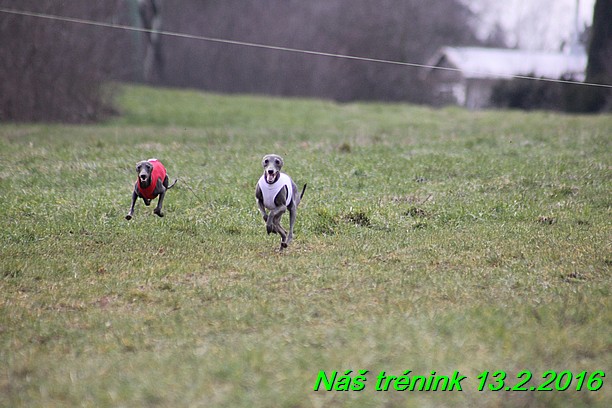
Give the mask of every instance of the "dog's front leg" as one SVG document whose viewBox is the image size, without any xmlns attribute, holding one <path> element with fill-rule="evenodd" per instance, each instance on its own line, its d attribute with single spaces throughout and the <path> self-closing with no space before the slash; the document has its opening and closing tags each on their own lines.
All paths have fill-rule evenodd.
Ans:
<svg viewBox="0 0 612 408">
<path fill-rule="evenodd" d="M 258 207 L 264 221 L 265 222 L 267 222 L 268 218 L 268 214 L 266 212 L 265 207 L 263 203 L 263 201 L 258 201 Z"/>
<path fill-rule="evenodd" d="M 258 184 L 256 187 L 255 196 L 257 201 L 258 207 L 264 221 L 265 222 L 267 222 L 268 216 L 268 215 L 265 208 L 263 194 Z"/>
<path fill-rule="evenodd" d="M 165 191 L 162 191 L 159 195 L 159 197 L 157 205 L 153 212 L 160 217 L 164 217 L 164 213 L 162 211 L 162 207 L 165 194 Z"/>
<path fill-rule="evenodd" d="M 138 197 L 137 193 L 134 189 L 132 196 L 131 206 L 128 213 L 125 218 L 127 219 L 125 220 L 131 220 L 132 218 L 133 217 L 135 204 Z"/>
</svg>

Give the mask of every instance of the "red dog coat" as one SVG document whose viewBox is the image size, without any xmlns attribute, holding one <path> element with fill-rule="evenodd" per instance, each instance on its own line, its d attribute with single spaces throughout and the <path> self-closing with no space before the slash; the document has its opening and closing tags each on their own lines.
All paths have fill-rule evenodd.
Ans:
<svg viewBox="0 0 612 408">
<path fill-rule="evenodd" d="M 138 178 L 138 189 L 141 195 L 146 199 L 150 200 L 155 198 L 154 191 L 156 187 L 158 178 L 163 183 L 164 179 L 165 180 L 167 173 L 165 168 L 159 160 L 155 159 L 150 159 L 147 161 L 153 165 L 153 169 L 151 173 L 151 184 L 146 188 L 142 188 L 140 184 L 142 182 Z"/>
</svg>

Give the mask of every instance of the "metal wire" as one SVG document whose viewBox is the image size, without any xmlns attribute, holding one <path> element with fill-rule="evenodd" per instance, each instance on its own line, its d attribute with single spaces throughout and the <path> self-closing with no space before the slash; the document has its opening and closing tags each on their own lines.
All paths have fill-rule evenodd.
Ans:
<svg viewBox="0 0 612 408">
<path fill-rule="evenodd" d="M 376 63 L 411 67 L 459 72 L 465 72 L 471 74 L 484 74 L 500 78 L 515 79 L 521 79 L 587 86 L 606 88 L 612 88 L 611 84 L 581 82 L 577 81 L 536 77 L 525 75 L 516 75 L 500 74 L 492 72 L 464 71 L 450 67 L 442 67 L 424 64 L 373 58 L 308 50 L 249 42 L 225 39 L 196 35 L 137 27 L 55 15 L 24 11 L 0 8 L 1 13 L 32 17 L 78 24 L 137 32 L 157 34 L 170 37 L 181 38 L 240 46 L 317 56 L 352 60 Z"/>
</svg>

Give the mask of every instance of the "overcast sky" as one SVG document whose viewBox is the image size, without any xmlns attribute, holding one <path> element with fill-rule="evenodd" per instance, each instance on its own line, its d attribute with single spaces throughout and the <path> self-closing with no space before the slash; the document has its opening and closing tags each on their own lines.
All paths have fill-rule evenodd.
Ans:
<svg viewBox="0 0 612 408">
<path fill-rule="evenodd" d="M 468 5 L 482 18 L 479 27 L 481 36 L 485 36 L 495 24 L 499 23 L 506 33 L 510 46 L 517 46 L 521 48 L 549 50 L 558 50 L 562 42 L 569 39 L 573 28 L 577 0 L 463 0 Z M 591 24 L 595 0 L 579 0 L 579 23 L 581 28 L 586 24 Z"/>
</svg>

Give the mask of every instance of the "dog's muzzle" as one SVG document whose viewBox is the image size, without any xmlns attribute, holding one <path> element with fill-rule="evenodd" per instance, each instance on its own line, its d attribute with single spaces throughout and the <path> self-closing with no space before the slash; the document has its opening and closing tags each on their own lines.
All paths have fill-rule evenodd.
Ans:
<svg viewBox="0 0 612 408">
<path fill-rule="evenodd" d="M 277 172 L 272 169 L 268 169 L 266 172 L 266 181 L 268 184 L 272 184 L 276 181 L 277 173 Z"/>
</svg>

